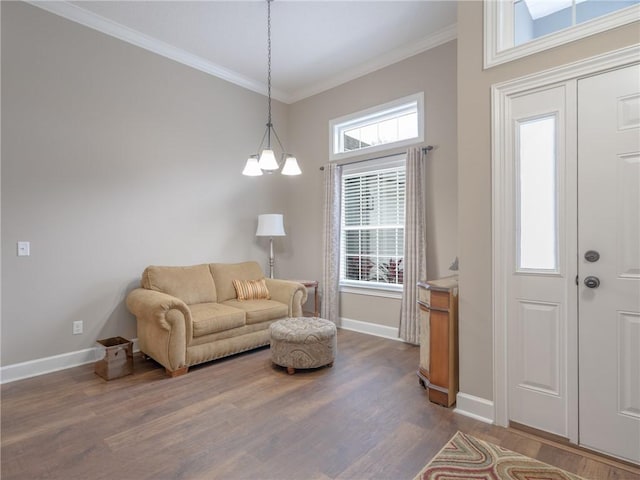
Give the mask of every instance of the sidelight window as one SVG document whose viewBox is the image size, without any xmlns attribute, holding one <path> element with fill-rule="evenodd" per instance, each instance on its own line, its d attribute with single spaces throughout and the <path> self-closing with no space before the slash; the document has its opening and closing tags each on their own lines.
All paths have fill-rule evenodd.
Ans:
<svg viewBox="0 0 640 480">
<path fill-rule="evenodd" d="M 557 182 L 556 115 L 550 115 L 518 122 L 517 135 L 517 184 L 518 188 L 517 233 L 518 256 L 517 265 L 519 270 L 558 271 Z"/>
</svg>

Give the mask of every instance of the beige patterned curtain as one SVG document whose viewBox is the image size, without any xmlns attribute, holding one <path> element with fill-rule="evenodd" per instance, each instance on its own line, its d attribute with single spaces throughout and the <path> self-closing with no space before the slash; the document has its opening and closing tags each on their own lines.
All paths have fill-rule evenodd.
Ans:
<svg viewBox="0 0 640 480">
<path fill-rule="evenodd" d="M 323 244 L 323 265 L 321 310 L 323 318 L 330 320 L 337 324 L 339 317 L 339 270 L 340 248 L 341 200 L 341 166 L 330 164 L 324 167 L 324 188 L 323 221 L 324 231 Z"/>
<path fill-rule="evenodd" d="M 403 293 L 402 297 L 399 333 L 400 338 L 409 343 L 419 345 L 419 310 L 417 304 L 417 281 L 426 280 L 426 232 L 425 207 L 423 191 L 425 183 L 425 176 L 424 155 L 421 148 L 412 148 L 407 152 L 406 167 L 406 189 L 404 255 Z"/>
</svg>

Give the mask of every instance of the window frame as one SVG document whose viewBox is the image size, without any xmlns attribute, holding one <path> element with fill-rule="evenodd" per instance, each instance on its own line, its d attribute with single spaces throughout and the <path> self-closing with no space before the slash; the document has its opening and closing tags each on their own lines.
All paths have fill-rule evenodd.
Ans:
<svg viewBox="0 0 640 480">
<path fill-rule="evenodd" d="M 345 176 L 361 173 L 362 174 L 378 170 L 398 168 L 403 166 L 406 174 L 406 153 L 401 153 L 390 155 L 343 165 L 341 175 L 341 195 L 340 244 L 339 285 L 339 289 L 341 293 L 349 293 L 392 298 L 402 298 L 403 284 L 386 283 L 371 282 L 345 279 L 343 276 L 345 271 L 344 261 L 346 253 L 345 251 L 344 206 L 344 199 L 343 180 Z M 403 229 L 406 228 L 406 220 L 403 225 Z"/>
<path fill-rule="evenodd" d="M 423 143 L 425 127 L 424 122 L 424 91 L 414 94 L 356 112 L 329 121 L 329 158 L 332 162 L 356 156 L 369 155 L 395 148 Z M 417 136 L 410 138 L 401 140 L 343 152 L 336 152 L 336 148 L 340 143 L 340 135 L 343 130 L 359 123 L 375 117 L 379 117 L 383 119 L 391 114 L 391 110 L 397 109 L 415 102 L 417 111 Z"/>
<path fill-rule="evenodd" d="M 484 23 L 483 27 L 484 51 L 484 69 L 486 69 L 577 40 L 624 25 L 637 21 L 640 16 L 640 4 L 631 6 L 555 32 L 517 46 L 513 46 L 514 28 L 513 2 L 509 0 L 484 0 Z"/>
</svg>

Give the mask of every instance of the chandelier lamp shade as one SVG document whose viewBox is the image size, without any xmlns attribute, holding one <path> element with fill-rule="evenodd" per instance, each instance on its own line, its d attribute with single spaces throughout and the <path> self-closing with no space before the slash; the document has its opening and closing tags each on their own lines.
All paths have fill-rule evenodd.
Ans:
<svg viewBox="0 0 640 480">
<path fill-rule="evenodd" d="M 297 162 L 296 157 L 287 152 L 279 138 L 272 122 L 271 95 L 271 2 L 274 0 L 267 0 L 267 31 L 268 65 L 267 87 L 268 95 L 268 120 L 266 125 L 266 129 L 256 155 L 250 155 L 246 163 L 242 174 L 248 176 L 259 176 L 265 173 L 273 173 L 279 170 L 282 175 L 299 175 L 302 173 Z M 271 144 L 272 134 L 276 141 L 281 153 L 278 158 Z"/>
</svg>

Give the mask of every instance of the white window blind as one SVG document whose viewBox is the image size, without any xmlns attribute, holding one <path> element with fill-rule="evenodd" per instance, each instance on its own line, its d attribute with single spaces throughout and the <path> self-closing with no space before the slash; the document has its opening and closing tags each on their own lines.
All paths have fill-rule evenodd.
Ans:
<svg viewBox="0 0 640 480">
<path fill-rule="evenodd" d="M 403 158 L 401 162 L 395 161 L 392 166 L 381 167 L 379 166 L 354 172 L 344 171 L 342 181 L 342 216 L 341 285 L 360 286 L 380 286 L 401 285 L 403 281 L 403 258 L 405 210 L 405 167 Z"/>
</svg>

